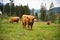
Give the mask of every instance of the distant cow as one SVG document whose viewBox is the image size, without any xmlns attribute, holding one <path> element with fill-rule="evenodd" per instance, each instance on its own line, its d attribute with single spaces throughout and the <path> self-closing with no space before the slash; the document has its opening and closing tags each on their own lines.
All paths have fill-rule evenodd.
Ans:
<svg viewBox="0 0 60 40">
<path fill-rule="evenodd" d="M 19 17 L 9 17 L 9 21 L 10 23 L 17 22 L 18 23 L 20 19 Z"/>
<path fill-rule="evenodd" d="M 47 25 L 50 25 L 50 22 L 48 20 Z"/>
<path fill-rule="evenodd" d="M 22 23 L 24 28 L 25 28 L 27 24 L 29 29 L 30 26 L 31 28 L 31 30 L 34 22 L 35 17 L 31 15 L 23 15 L 22 18 Z"/>
</svg>

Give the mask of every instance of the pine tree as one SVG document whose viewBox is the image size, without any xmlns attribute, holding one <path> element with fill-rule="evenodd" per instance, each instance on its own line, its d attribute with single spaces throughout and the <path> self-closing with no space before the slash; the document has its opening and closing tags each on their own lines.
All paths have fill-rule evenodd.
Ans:
<svg viewBox="0 0 60 40">
<path fill-rule="evenodd" d="M 5 3 L 4 10 L 4 14 L 8 14 L 6 15 L 10 16 L 10 7 L 8 2 L 6 5 Z"/>
<path fill-rule="evenodd" d="M 10 6 L 9 4 L 10 8 L 10 15 L 11 17 L 14 13 L 14 5 L 13 0 L 10 0 Z"/>
<path fill-rule="evenodd" d="M 23 7 L 24 9 L 24 14 L 30 15 L 30 10 L 28 6 L 29 5 Z"/>
<path fill-rule="evenodd" d="M 53 1 L 50 6 L 49 13 L 49 20 L 50 18 L 51 22 L 54 22 L 55 18 L 55 13 L 54 15 L 53 8 L 54 6 Z"/>
<path fill-rule="evenodd" d="M 41 3 L 41 8 L 40 13 L 41 11 L 40 17 L 42 21 L 45 21 L 46 19 L 46 7 L 42 4 Z"/>
<path fill-rule="evenodd" d="M 32 10 L 32 14 L 34 17 L 34 7 Z"/>
<path fill-rule="evenodd" d="M 36 11 L 35 16 L 38 20 L 38 13 Z"/>
</svg>

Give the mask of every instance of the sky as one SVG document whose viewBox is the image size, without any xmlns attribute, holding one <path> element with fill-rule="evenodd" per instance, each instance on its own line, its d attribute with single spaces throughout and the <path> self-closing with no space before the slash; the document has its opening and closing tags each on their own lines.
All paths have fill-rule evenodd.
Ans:
<svg viewBox="0 0 60 40">
<path fill-rule="evenodd" d="M 23 6 L 28 4 L 29 8 L 32 9 L 32 8 L 36 9 L 40 9 L 41 4 L 42 2 L 45 6 L 46 3 L 46 9 L 50 9 L 49 8 L 52 1 L 54 3 L 54 7 L 60 7 L 60 0 L 14 0 L 15 7 L 17 4 L 18 6 L 22 4 Z M 3 0 L 4 5 L 5 4 L 11 2 L 8 0 Z M 1 0 L 0 0 L 1 3 L 3 1 Z"/>
</svg>

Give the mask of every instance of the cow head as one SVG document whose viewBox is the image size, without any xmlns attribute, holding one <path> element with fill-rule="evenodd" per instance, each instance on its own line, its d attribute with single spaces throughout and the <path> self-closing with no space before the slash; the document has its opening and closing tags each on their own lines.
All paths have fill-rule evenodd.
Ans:
<svg viewBox="0 0 60 40">
<path fill-rule="evenodd" d="M 34 16 L 29 16 L 31 17 L 27 17 L 29 23 L 33 23 L 35 18 Z"/>
</svg>

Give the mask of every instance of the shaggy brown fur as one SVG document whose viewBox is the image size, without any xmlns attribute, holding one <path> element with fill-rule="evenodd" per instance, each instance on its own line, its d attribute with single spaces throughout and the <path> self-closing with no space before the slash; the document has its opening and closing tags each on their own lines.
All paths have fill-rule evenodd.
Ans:
<svg viewBox="0 0 60 40">
<path fill-rule="evenodd" d="M 20 18 L 18 17 L 10 17 L 9 20 L 10 23 L 17 22 L 18 23 Z"/>
<path fill-rule="evenodd" d="M 25 28 L 27 24 L 29 29 L 30 26 L 31 28 L 31 30 L 34 22 L 34 19 L 35 17 L 31 15 L 23 15 L 22 18 L 22 23 L 24 28 Z"/>
</svg>

